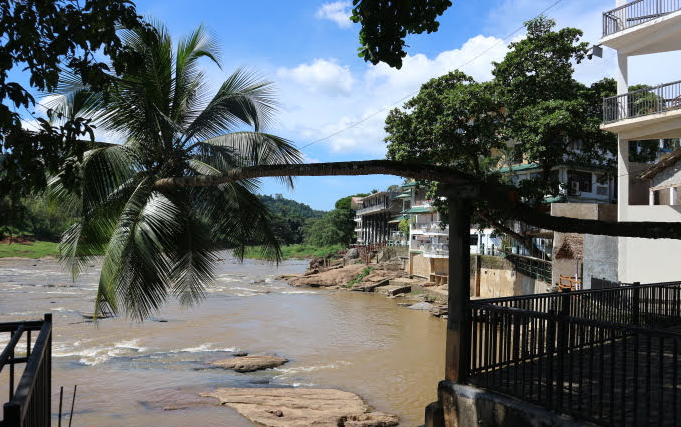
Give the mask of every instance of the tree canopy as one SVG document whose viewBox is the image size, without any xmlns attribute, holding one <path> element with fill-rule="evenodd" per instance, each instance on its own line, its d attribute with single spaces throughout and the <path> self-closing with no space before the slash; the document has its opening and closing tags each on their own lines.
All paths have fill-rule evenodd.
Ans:
<svg viewBox="0 0 681 427">
<path fill-rule="evenodd" d="M 589 87 L 575 81 L 573 63 L 578 63 L 586 54 L 586 44 L 578 42 L 582 32 L 572 27 L 554 31 L 555 22 L 542 16 L 526 23 L 528 37 L 510 45 L 508 53 L 501 62 L 493 64 L 493 81 L 480 83 L 458 70 L 429 81 L 423 85 L 418 95 L 405 103 L 404 108 L 391 110 L 386 120 L 388 151 L 387 157 L 394 160 L 428 162 L 449 166 L 483 179 L 511 182 L 508 175 L 502 176 L 498 171 L 500 165 L 513 163 L 520 152 L 525 161 L 538 164 L 542 169 L 537 177 L 522 181 L 518 186 L 518 196 L 530 204 L 540 204 L 546 195 L 559 195 L 561 190 L 552 168 L 567 163 L 595 166 L 614 172 L 616 137 L 599 129 L 602 115 L 599 106 L 601 97 L 616 90 L 612 79 L 598 82 Z M 530 248 L 527 240 L 504 225 L 508 218 L 507 211 L 492 209 L 485 201 L 475 204 L 477 216 L 474 220 L 481 225 L 491 224 L 499 231 L 510 234 Z M 446 203 L 434 198 L 441 212 L 446 212 Z"/>
<path fill-rule="evenodd" d="M 0 2 L 0 25 L 4 34 L 0 51 L 0 194 L 9 195 L 14 199 L 33 190 L 44 188 L 46 181 L 46 173 L 61 169 L 71 172 L 88 146 L 82 140 L 92 139 L 92 129 L 87 119 L 79 118 L 62 122 L 60 126 L 54 128 L 46 119 L 38 118 L 38 129 L 23 129 L 21 109 L 30 114 L 36 102 L 31 91 L 50 92 L 58 88 L 61 70 L 68 69 L 91 87 L 105 91 L 115 80 L 116 76 L 139 64 L 139 56 L 125 46 L 117 35 L 117 28 L 146 28 L 135 10 L 134 4 L 127 0 L 87 0 L 81 3 L 67 0 L 12 0 Z M 20 69 L 28 73 L 28 86 L 11 78 Z M 103 54 L 109 60 L 101 59 Z"/>
<path fill-rule="evenodd" d="M 439 24 L 436 19 L 453 3 L 447 0 L 354 0 L 351 21 L 362 24 L 359 36 L 360 47 L 359 56 L 374 64 L 384 62 L 399 69 L 402 65 L 402 59 L 406 56 L 404 39 L 409 34 L 420 34 L 424 32 L 430 33 L 438 30 Z"/>
</svg>

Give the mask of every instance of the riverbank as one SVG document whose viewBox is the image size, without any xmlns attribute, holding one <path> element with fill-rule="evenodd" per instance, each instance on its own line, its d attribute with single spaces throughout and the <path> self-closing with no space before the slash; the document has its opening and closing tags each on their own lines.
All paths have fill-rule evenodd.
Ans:
<svg viewBox="0 0 681 427">
<path fill-rule="evenodd" d="M 329 254 L 334 254 L 344 249 L 344 245 L 329 245 L 320 247 L 306 244 L 281 245 L 282 257 L 284 259 L 307 259 L 327 256 Z M 260 251 L 258 247 L 247 247 L 245 252 L 244 257 L 250 259 L 267 259 Z"/>
<path fill-rule="evenodd" d="M 18 242 L 14 241 L 11 244 L 7 241 L 0 242 L 0 258 L 9 258 L 7 257 L 21 258 L 38 259 L 48 257 L 58 257 L 59 253 L 58 247 L 58 243 L 47 241 L 36 241 L 22 240 Z"/>
<path fill-rule="evenodd" d="M 283 275 L 278 278 L 286 281 L 289 285 L 299 287 L 321 288 L 331 290 L 343 290 L 359 292 L 371 292 L 381 294 L 390 298 L 403 298 L 405 301 L 399 305 L 420 310 L 427 310 L 437 317 L 447 318 L 447 285 L 439 286 L 431 286 L 424 279 L 416 278 L 410 278 L 403 266 L 403 261 L 398 256 L 377 261 L 371 258 L 368 263 L 349 251 L 331 256 L 317 258 L 312 260 L 305 273 L 293 275 Z"/>
</svg>

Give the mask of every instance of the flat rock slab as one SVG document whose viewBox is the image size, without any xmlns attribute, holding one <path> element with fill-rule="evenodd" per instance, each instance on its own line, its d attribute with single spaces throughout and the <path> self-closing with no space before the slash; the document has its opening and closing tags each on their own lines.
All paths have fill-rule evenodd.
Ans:
<svg viewBox="0 0 681 427">
<path fill-rule="evenodd" d="M 331 389 L 273 388 L 221 388 L 209 393 L 202 393 L 201 396 L 214 397 L 220 400 L 222 404 L 232 408 L 251 421 L 270 427 L 389 427 L 398 425 L 399 420 L 396 416 L 378 412 L 371 412 L 367 404 L 358 396 L 352 393 Z"/>
<path fill-rule="evenodd" d="M 210 363 L 214 366 L 227 369 L 231 369 L 237 372 L 250 372 L 277 367 L 289 361 L 284 358 L 274 356 L 258 355 L 252 355 L 248 356 L 242 356 L 225 359 Z"/>
</svg>

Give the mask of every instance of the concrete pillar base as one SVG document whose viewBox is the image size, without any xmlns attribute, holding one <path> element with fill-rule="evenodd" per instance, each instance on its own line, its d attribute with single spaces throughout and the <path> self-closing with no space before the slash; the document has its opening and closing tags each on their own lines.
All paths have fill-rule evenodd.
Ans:
<svg viewBox="0 0 681 427">
<path fill-rule="evenodd" d="M 442 406 L 438 400 L 428 405 L 425 410 L 425 423 L 424 427 L 444 427 L 444 415 Z"/>
<path fill-rule="evenodd" d="M 426 422 L 425 427 L 469 427 L 473 426 L 496 427 L 568 427 L 589 426 L 593 424 L 575 420 L 546 410 L 540 407 L 471 386 L 458 384 L 445 380 L 438 384 L 438 402 L 431 403 L 426 409 Z"/>
</svg>

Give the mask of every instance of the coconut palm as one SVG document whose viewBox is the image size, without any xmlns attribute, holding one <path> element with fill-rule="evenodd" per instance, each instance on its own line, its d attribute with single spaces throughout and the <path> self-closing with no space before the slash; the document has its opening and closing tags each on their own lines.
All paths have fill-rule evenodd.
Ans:
<svg viewBox="0 0 681 427">
<path fill-rule="evenodd" d="M 141 58 L 140 66 L 118 78 L 115 89 L 106 94 L 91 90 L 73 76 L 65 75 L 57 96 L 51 97 L 48 107 L 63 117 L 82 117 L 125 143 L 119 144 L 99 144 L 85 154 L 80 169 L 81 182 L 77 202 L 82 210 L 80 221 L 64 233 L 60 247 L 63 259 L 77 276 L 95 257 L 104 254 L 95 311 L 98 316 L 106 312 L 123 313 L 141 320 L 155 311 L 172 295 L 185 305 L 198 302 L 213 279 L 219 249 L 232 246 L 237 257 L 242 257 L 245 245 L 259 245 L 270 259 L 280 259 L 280 249 L 270 227 L 270 214 L 254 194 L 259 181 L 248 179 L 203 188 L 157 187 L 154 182 L 161 178 L 221 175 L 256 165 L 300 163 L 301 154 L 285 139 L 263 132 L 272 121 L 276 108 L 271 84 L 242 69 L 235 71 L 211 96 L 205 73 L 197 65 L 202 58 L 219 65 L 217 45 L 202 26 L 181 40 L 175 49 L 164 26 L 156 25 L 154 31 L 126 31 L 121 34 L 124 44 Z M 58 176 L 51 181 L 51 193 L 65 202 L 72 197 Z"/>
</svg>

